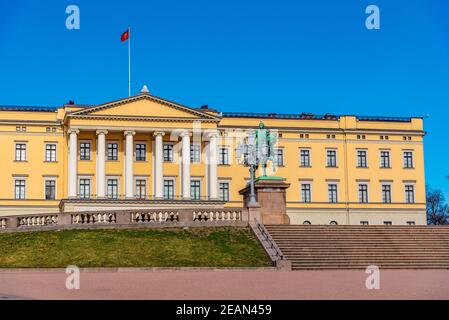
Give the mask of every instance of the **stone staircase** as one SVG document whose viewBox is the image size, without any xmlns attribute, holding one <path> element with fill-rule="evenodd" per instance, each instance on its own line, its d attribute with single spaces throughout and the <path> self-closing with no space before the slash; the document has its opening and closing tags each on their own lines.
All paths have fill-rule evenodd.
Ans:
<svg viewBox="0 0 449 320">
<path fill-rule="evenodd" d="M 449 227 L 423 226 L 319 226 L 267 225 L 266 228 L 287 259 L 291 261 L 293 270 L 312 269 L 365 269 L 370 265 L 375 265 L 382 269 L 449 269 Z"/>
</svg>

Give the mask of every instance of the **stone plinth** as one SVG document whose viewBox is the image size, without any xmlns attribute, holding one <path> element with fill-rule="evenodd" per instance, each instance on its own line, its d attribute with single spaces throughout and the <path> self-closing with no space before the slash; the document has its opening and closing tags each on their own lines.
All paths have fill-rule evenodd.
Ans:
<svg viewBox="0 0 449 320">
<path fill-rule="evenodd" d="M 284 178 L 276 177 L 259 177 L 255 183 L 255 189 L 257 201 L 260 207 L 256 215 L 249 217 L 250 221 L 254 219 L 258 215 L 262 223 L 267 224 L 282 224 L 280 225 L 290 224 L 290 220 L 287 214 L 286 207 L 286 191 L 290 186 L 290 184 L 286 183 Z M 249 185 L 239 192 L 242 196 L 243 194 L 244 207 L 248 207 L 250 189 Z"/>
</svg>

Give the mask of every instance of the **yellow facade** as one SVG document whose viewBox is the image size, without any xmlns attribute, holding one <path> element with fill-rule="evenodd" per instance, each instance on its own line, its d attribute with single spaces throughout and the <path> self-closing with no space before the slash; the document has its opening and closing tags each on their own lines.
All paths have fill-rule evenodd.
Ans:
<svg viewBox="0 0 449 320">
<path fill-rule="evenodd" d="M 287 192 L 287 209 L 292 223 L 327 224 L 331 223 L 346 224 L 425 224 L 425 187 L 423 141 L 423 122 L 421 118 L 383 118 L 348 116 L 329 116 L 231 113 L 221 113 L 207 108 L 193 109 L 142 92 L 137 96 L 96 106 L 81 106 L 70 104 L 57 108 L 0 107 L 0 143 L 2 150 L 0 161 L 0 215 L 59 211 L 61 200 L 69 198 L 69 133 L 77 129 L 76 189 L 79 196 L 81 177 L 90 180 L 89 198 L 97 200 L 98 148 L 98 130 L 105 130 L 106 145 L 117 143 L 117 160 L 106 157 L 104 167 L 106 179 L 118 181 L 115 197 L 118 202 L 126 195 L 125 160 L 126 140 L 124 132 L 132 132 L 134 146 L 133 179 L 145 180 L 145 198 L 150 206 L 155 196 L 155 133 L 163 132 L 163 144 L 173 144 L 173 161 L 163 161 L 163 179 L 174 180 L 173 197 L 182 200 L 183 194 L 181 152 L 182 133 L 189 132 L 189 143 L 200 145 L 201 159 L 188 165 L 191 180 L 199 181 L 201 199 L 210 199 L 212 185 L 217 188 L 225 186 L 229 187 L 229 197 L 225 197 L 226 191 L 221 189 L 215 193 L 226 200 L 226 206 L 242 206 L 242 200 L 239 191 L 247 184 L 248 170 L 236 161 L 236 146 L 245 135 L 245 130 L 257 128 L 260 122 L 279 133 L 278 149 L 284 150 L 277 171 L 269 173 L 285 178 L 291 185 Z M 227 148 L 227 157 L 218 150 L 217 159 L 224 157 L 227 161 L 217 164 L 217 181 L 210 182 L 211 177 L 207 150 L 209 142 L 207 135 L 218 132 L 218 148 Z M 54 200 L 46 200 L 46 180 L 55 180 Z M 87 161 L 80 158 L 80 143 L 90 143 L 90 156 Z M 146 147 L 144 161 L 136 161 L 136 144 L 144 144 Z M 308 165 L 301 165 L 301 150 L 309 150 Z M 17 159 L 17 145 L 25 145 L 25 158 Z M 336 203 L 330 203 L 330 185 L 336 185 Z M 388 155 L 389 167 L 381 167 L 381 152 Z M 335 166 L 330 167 L 328 151 L 334 151 Z M 56 145 L 49 162 L 47 145 Z M 302 193 L 303 184 L 310 187 L 308 195 Z M 360 185 L 366 185 L 366 192 L 361 196 Z M 17 186 L 15 180 L 25 181 L 25 186 Z M 389 185 L 389 192 L 383 189 L 385 185 Z M 367 164 L 360 167 L 360 161 Z M 360 200 L 366 193 L 366 199 Z"/>
</svg>

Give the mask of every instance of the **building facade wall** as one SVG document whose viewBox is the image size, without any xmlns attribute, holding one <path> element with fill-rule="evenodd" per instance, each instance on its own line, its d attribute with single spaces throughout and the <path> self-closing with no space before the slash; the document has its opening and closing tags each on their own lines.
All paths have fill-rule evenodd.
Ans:
<svg viewBox="0 0 449 320">
<path fill-rule="evenodd" d="M 272 115 L 215 114 L 219 121 L 203 121 L 200 125 L 202 130 L 215 130 L 219 133 L 218 146 L 228 148 L 228 164 L 218 164 L 218 182 L 229 182 L 229 200 L 225 206 L 241 206 L 243 202 L 238 192 L 247 184 L 248 170 L 236 160 L 236 147 L 245 135 L 245 130 L 257 128 L 262 121 L 268 129 L 277 130 L 279 134 L 278 148 L 283 149 L 283 162 L 274 173 L 270 167 L 268 173 L 283 177 L 292 185 L 287 191 L 287 207 L 292 223 L 328 224 L 334 221 L 340 224 L 359 224 L 367 220 L 371 224 L 393 223 L 403 225 L 408 223 L 425 224 L 425 185 L 423 139 L 424 135 L 422 118 L 398 119 L 342 116 L 329 119 L 319 118 L 290 119 Z M 82 116 L 70 116 L 80 110 L 90 109 L 79 106 L 63 106 L 52 111 L 32 110 L 34 111 L 0 109 L 0 143 L 2 150 L 0 161 L 0 215 L 28 212 L 58 212 L 59 201 L 68 197 L 68 128 L 79 128 L 78 149 L 81 142 L 91 142 L 91 160 L 80 160 L 78 153 L 77 176 L 91 179 L 92 197 L 96 196 L 98 163 L 97 154 L 97 129 L 107 129 L 106 142 L 118 143 L 118 160 L 105 160 L 106 177 L 118 178 L 120 198 L 125 194 L 125 138 L 122 131 L 135 130 L 134 144 L 141 143 L 146 144 L 146 160 L 134 162 L 134 177 L 147 180 L 147 197 L 154 197 L 154 138 L 152 133 L 158 130 L 166 132 L 163 138 L 164 144 L 175 144 L 174 162 L 163 163 L 163 176 L 174 180 L 176 196 L 181 196 L 180 138 L 171 132 L 181 129 L 191 131 L 190 143 L 196 143 L 195 132 L 199 123 L 195 117 L 183 119 L 187 114 L 158 102 L 136 99 L 136 101 L 126 101 L 111 109 L 100 109 L 94 117 Z M 191 179 L 200 182 L 202 199 L 207 199 L 210 193 L 208 183 L 207 142 L 200 140 L 201 158 L 199 163 L 191 163 L 190 168 Z M 54 179 L 56 183 L 56 200 L 45 200 L 45 179 Z M 15 200 L 14 179 L 26 180 L 25 200 Z M 45 146 L 48 142 L 57 146 L 56 161 L 52 162 L 45 161 Z M 26 144 L 27 160 L 15 161 L 15 143 Z M 337 184 L 338 203 L 329 203 L 329 184 Z M 309 150 L 311 166 L 302 166 L 300 162 L 300 150 Z M 388 183 L 391 191 L 391 201 L 384 204 L 381 187 Z M 304 183 L 310 185 L 310 202 L 305 202 L 301 195 L 301 187 Z M 336 167 L 327 166 L 327 150 L 336 151 Z M 404 168 L 404 152 L 413 152 L 413 168 Z M 389 151 L 390 168 L 381 168 L 381 152 Z M 367 185 L 367 203 L 360 203 L 359 184 Z M 407 203 L 405 193 L 405 185 L 413 185 L 413 203 Z M 357 151 L 366 152 L 366 167 L 358 167 Z M 152 119 L 141 118 L 150 114 Z"/>
</svg>

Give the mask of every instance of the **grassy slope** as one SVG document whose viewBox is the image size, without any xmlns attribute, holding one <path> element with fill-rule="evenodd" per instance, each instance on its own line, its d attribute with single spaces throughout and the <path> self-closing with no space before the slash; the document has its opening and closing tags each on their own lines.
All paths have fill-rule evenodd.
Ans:
<svg viewBox="0 0 449 320">
<path fill-rule="evenodd" d="M 43 268 L 66 267 L 71 264 L 80 267 L 236 267 L 249 267 L 270 266 L 269 259 L 250 231 L 244 228 L 195 228 L 190 230 L 174 229 L 144 229 L 122 230 L 77 230 L 54 232 L 46 232 L 7 234 L 0 234 L 0 268 Z"/>
</svg>

